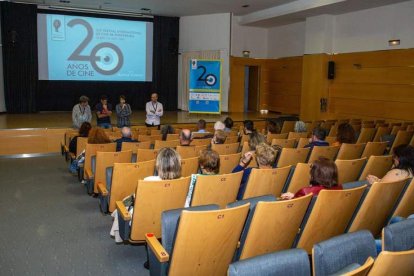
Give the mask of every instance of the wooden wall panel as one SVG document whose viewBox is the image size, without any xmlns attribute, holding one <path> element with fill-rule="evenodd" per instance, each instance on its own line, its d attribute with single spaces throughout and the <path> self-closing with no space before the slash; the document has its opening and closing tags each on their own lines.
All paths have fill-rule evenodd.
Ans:
<svg viewBox="0 0 414 276">
<path fill-rule="evenodd" d="M 244 70 L 245 66 L 258 66 L 260 71 L 259 75 L 260 79 L 259 86 L 259 109 L 266 109 L 273 111 L 289 114 L 299 114 L 300 108 L 300 101 L 302 77 L 302 57 L 293 57 L 277 59 L 256 59 L 232 57 L 230 68 L 230 83 L 229 106 L 229 111 L 234 112 L 243 112 L 244 102 Z"/>
<path fill-rule="evenodd" d="M 300 115 L 301 120 L 315 120 L 320 119 L 323 115 L 320 110 L 320 99 L 328 97 L 328 90 L 327 67 L 329 56 L 325 54 L 317 54 L 313 55 L 305 55 L 303 58 L 303 74 L 301 98 Z"/>
<path fill-rule="evenodd" d="M 330 82 L 328 89 L 329 93 L 329 111 L 337 117 L 376 118 L 402 120 L 412 120 L 414 117 L 414 49 L 407 49 L 405 50 L 395 50 L 352 53 L 334 55 L 330 57 L 335 63 L 336 71 L 336 75 L 334 80 Z"/>
</svg>

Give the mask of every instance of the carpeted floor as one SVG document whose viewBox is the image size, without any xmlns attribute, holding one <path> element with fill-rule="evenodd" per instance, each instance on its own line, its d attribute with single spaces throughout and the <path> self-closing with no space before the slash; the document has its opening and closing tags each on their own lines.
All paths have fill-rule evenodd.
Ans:
<svg viewBox="0 0 414 276">
<path fill-rule="evenodd" d="M 77 181 L 76 177 L 70 175 L 67 170 L 67 165 L 62 156 L 54 156 L 20 159 L 0 159 L 0 259 L 0 275 L 92 275 L 96 274 L 117 275 L 149 275 L 148 271 L 143 268 L 143 264 L 146 259 L 146 252 L 144 246 L 116 245 L 109 235 L 109 231 L 112 223 L 111 216 L 104 216 L 99 212 L 98 200 L 87 195 L 82 185 Z"/>
</svg>

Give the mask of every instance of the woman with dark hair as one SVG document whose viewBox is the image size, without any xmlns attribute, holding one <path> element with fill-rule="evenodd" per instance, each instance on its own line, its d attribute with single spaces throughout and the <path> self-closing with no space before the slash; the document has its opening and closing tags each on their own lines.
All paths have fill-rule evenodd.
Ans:
<svg viewBox="0 0 414 276">
<path fill-rule="evenodd" d="M 339 146 L 343 143 L 351 144 L 355 143 L 355 131 L 353 127 L 349 124 L 347 123 L 343 123 L 338 126 L 336 141 L 331 145 L 334 146 Z"/>
<path fill-rule="evenodd" d="M 116 105 L 117 123 L 117 127 L 120 128 L 124 127 L 125 126 L 130 127 L 131 123 L 130 122 L 130 116 L 132 113 L 130 105 L 126 103 L 126 97 L 123 95 L 121 95 L 119 104 Z"/>
<path fill-rule="evenodd" d="M 249 120 L 246 120 L 242 123 L 244 124 L 244 128 L 243 131 L 245 135 L 253 133 L 255 131 L 254 129 L 254 125 L 253 121 Z"/>
<path fill-rule="evenodd" d="M 270 120 L 269 120 L 267 124 L 267 135 L 270 134 L 276 134 L 280 133 L 281 129 L 280 124 L 277 123 L 277 122 Z"/>
<path fill-rule="evenodd" d="M 76 156 L 77 148 L 77 141 L 78 137 L 88 137 L 89 131 L 90 131 L 92 127 L 90 123 L 88 122 L 84 122 L 80 127 L 78 134 L 79 134 L 71 139 L 69 146 L 69 152 L 75 154 Z"/>
<path fill-rule="evenodd" d="M 300 197 L 308 194 L 313 193 L 313 197 L 314 196 L 318 195 L 320 191 L 325 189 L 332 190 L 342 190 L 342 186 L 338 185 L 338 173 L 336 164 L 333 161 L 326 158 L 320 157 L 319 159 L 312 163 L 311 168 L 310 175 L 311 177 L 310 182 L 310 186 L 301 189 L 294 194 L 290 192 L 285 193 L 281 195 L 281 199 L 291 199 Z"/>
<path fill-rule="evenodd" d="M 378 182 L 392 182 L 402 180 L 408 178 L 412 178 L 414 174 L 414 147 L 407 145 L 401 145 L 394 148 L 393 155 L 393 166 L 391 170 L 387 172 L 387 174 L 381 179 L 376 176 L 370 175 L 367 176 L 367 181 L 371 184 Z"/>
<path fill-rule="evenodd" d="M 230 132 L 233 127 L 234 123 L 232 119 L 230 117 L 226 117 L 224 121 L 223 122 L 225 126 L 224 131 L 226 132 Z"/>
<path fill-rule="evenodd" d="M 215 151 L 210 149 L 205 149 L 200 152 L 199 160 L 199 166 L 202 174 L 192 174 L 191 179 L 190 185 L 188 193 L 185 204 L 185 207 L 189 207 L 191 202 L 192 196 L 197 179 L 197 175 L 215 175 L 219 173 L 220 163 L 220 158 L 219 154 Z"/>
</svg>

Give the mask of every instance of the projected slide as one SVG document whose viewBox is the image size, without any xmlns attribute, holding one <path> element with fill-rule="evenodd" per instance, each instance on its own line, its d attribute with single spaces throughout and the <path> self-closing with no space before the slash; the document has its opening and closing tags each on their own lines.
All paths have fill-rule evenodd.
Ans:
<svg viewBox="0 0 414 276">
<path fill-rule="evenodd" d="M 153 27 L 152 22 L 136 21 L 100 18 L 73 16 L 54 14 L 38 14 L 38 40 L 39 80 L 108 81 L 152 81 L 152 47 Z"/>
</svg>

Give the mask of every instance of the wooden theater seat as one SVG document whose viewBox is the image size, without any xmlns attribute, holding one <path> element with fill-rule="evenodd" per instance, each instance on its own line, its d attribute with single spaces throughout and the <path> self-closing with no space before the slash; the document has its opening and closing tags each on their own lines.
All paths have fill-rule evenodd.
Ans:
<svg viewBox="0 0 414 276">
<path fill-rule="evenodd" d="M 340 147 L 338 146 L 314 146 L 309 157 L 308 162 L 308 163 L 312 163 L 322 157 L 326 158 L 330 160 L 335 160 L 335 158 L 338 152 Z"/>
<path fill-rule="evenodd" d="M 373 266 L 368 275 L 373 276 L 404 275 L 405 276 L 414 275 L 414 249 L 409 251 L 401 251 L 397 252 L 383 251 L 380 253 L 375 261 Z"/>
<path fill-rule="evenodd" d="M 169 148 L 176 148 L 180 143 L 180 141 L 178 140 L 170 140 L 168 141 L 156 140 L 154 144 L 154 149 Z"/>
<path fill-rule="evenodd" d="M 243 195 L 243 199 L 266 195 L 274 195 L 276 198 L 280 195 L 288 177 L 289 173 L 291 169 L 291 166 L 286 166 L 284 167 L 268 169 L 263 169 L 253 168 L 251 172 L 247 183 L 246 184 L 245 190 Z"/>
<path fill-rule="evenodd" d="M 390 170 L 393 163 L 393 159 L 391 155 L 387 155 L 389 156 L 370 156 L 359 178 L 359 180 L 366 180 L 367 175 L 373 175 L 379 177 L 377 178 L 381 178 Z"/>
<path fill-rule="evenodd" d="M 296 139 L 273 139 L 271 142 L 271 146 L 276 145 L 282 148 L 295 148 L 296 143 Z"/>
<path fill-rule="evenodd" d="M 362 154 L 361 157 L 365 157 L 369 158 L 372 155 L 379 156 L 383 155 L 387 147 L 387 142 L 368 142 L 366 145 Z"/>
<path fill-rule="evenodd" d="M 195 184 L 191 202 L 191 206 L 197 206 L 211 204 L 216 204 L 223 208 L 228 204 L 235 201 L 237 196 L 243 174 L 243 171 L 229 174 L 215 175 L 201 175 L 197 176 L 197 179 Z"/>
<path fill-rule="evenodd" d="M 133 243 L 141 243 L 145 241 L 145 233 L 153 233 L 157 238 L 161 238 L 161 215 L 163 211 L 180 208 L 184 206 L 190 182 L 190 177 L 189 177 L 172 180 L 150 181 L 139 180 L 138 183 L 135 194 L 134 209 L 132 216 L 130 215 L 122 201 L 116 201 L 116 207 L 124 223 L 129 224 L 131 221 L 130 235 L 129 240 Z"/>
<path fill-rule="evenodd" d="M 337 167 L 338 171 L 338 184 L 342 184 L 350 182 L 357 181 L 359 177 L 363 167 L 365 164 L 367 159 L 365 158 L 359 158 L 361 159 L 346 160 L 342 160 L 336 159 L 335 163 Z"/>
<path fill-rule="evenodd" d="M 234 154 L 220 155 L 220 167 L 219 174 L 227 174 L 232 172 L 235 167 L 239 164 L 241 156 L 241 153 L 236 153 Z"/>
<path fill-rule="evenodd" d="M 414 178 L 408 185 L 407 189 L 405 191 L 392 216 L 392 217 L 397 216 L 403 217 L 405 218 L 413 214 L 414 214 Z"/>
<path fill-rule="evenodd" d="M 293 175 L 292 176 L 290 180 L 285 189 L 285 192 L 290 192 L 295 193 L 301 189 L 310 185 L 310 171 L 311 169 L 310 164 L 306 163 L 297 163 L 294 169 Z"/>
<path fill-rule="evenodd" d="M 310 148 L 292 148 L 294 149 L 288 148 L 283 148 L 277 163 L 277 167 L 284 167 L 290 165 L 294 166 L 298 163 L 305 163 L 309 154 L 310 150 Z"/>
<path fill-rule="evenodd" d="M 338 153 L 336 159 L 345 160 L 349 160 L 356 159 L 360 158 L 365 147 L 365 144 L 351 144 L 343 143 L 340 148 Z"/>
<path fill-rule="evenodd" d="M 150 149 L 137 149 L 137 162 L 142 162 L 151 160 L 155 160 L 158 154 L 158 150 Z"/>
<path fill-rule="evenodd" d="M 239 147 L 239 143 L 234 143 L 232 144 L 212 144 L 211 147 L 214 150 L 220 155 L 233 154 L 237 153 Z"/>
<path fill-rule="evenodd" d="M 181 176 L 184 177 L 190 176 L 197 173 L 199 168 L 199 164 L 198 157 L 194 157 L 190 158 L 187 158 L 181 159 Z"/>
</svg>

